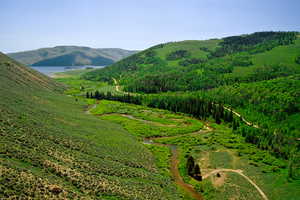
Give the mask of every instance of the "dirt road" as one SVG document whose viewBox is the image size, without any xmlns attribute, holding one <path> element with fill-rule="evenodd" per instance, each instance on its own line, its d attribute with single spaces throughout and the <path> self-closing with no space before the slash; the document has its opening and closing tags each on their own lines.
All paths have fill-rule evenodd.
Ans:
<svg viewBox="0 0 300 200">
<path fill-rule="evenodd" d="M 249 177 L 243 174 L 242 170 L 236 169 L 238 170 L 232 169 L 216 169 L 212 171 L 207 174 L 206 174 L 201 178 L 205 179 L 214 174 L 221 172 L 233 172 L 238 174 L 245 178 L 248 182 L 254 186 L 260 194 L 261 196 L 264 200 L 268 200 L 268 199 L 264 192 L 258 187 L 256 183 L 252 181 Z"/>
</svg>

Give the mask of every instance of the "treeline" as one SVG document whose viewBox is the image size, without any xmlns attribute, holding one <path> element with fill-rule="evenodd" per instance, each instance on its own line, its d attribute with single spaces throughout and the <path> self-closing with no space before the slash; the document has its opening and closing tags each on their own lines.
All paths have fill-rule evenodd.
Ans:
<svg viewBox="0 0 300 200">
<path fill-rule="evenodd" d="M 214 52 L 212 52 L 212 56 L 219 57 L 238 52 L 244 51 L 248 51 L 250 54 L 259 53 L 271 50 L 273 48 L 280 45 L 286 45 L 293 44 L 294 41 L 297 37 L 297 32 L 258 32 L 249 35 L 239 36 L 235 36 L 223 38 L 223 42 L 220 43 L 221 47 L 219 48 Z"/>
<path fill-rule="evenodd" d="M 189 114 L 196 118 L 201 119 L 206 119 L 212 116 L 216 123 L 219 124 L 223 121 L 228 122 L 233 122 L 234 120 L 232 111 L 225 110 L 222 104 L 215 103 L 211 101 L 204 98 L 199 97 L 190 95 L 179 95 L 181 96 L 173 95 L 141 95 L 121 94 L 113 94 L 110 92 L 105 93 L 97 91 L 95 93 L 87 92 L 86 95 L 87 98 L 92 98 L 100 100 L 102 99 L 119 101 L 121 102 L 130 103 L 147 106 L 149 107 L 163 109 L 171 111 Z M 235 126 L 238 126 L 239 122 L 235 122 Z"/>
<path fill-rule="evenodd" d="M 183 58 L 188 57 L 192 54 L 186 50 L 177 50 L 173 52 L 172 52 L 167 56 L 167 60 L 175 60 Z"/>
</svg>

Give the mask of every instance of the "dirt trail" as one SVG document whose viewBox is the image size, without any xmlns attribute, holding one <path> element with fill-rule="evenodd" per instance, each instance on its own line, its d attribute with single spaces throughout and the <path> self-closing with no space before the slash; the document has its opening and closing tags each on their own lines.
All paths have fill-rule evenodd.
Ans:
<svg viewBox="0 0 300 200">
<path fill-rule="evenodd" d="M 248 121 L 237 112 L 233 110 L 230 108 L 223 106 L 224 109 L 230 111 L 235 115 L 240 118 L 241 118 L 241 120 L 247 124 L 249 126 L 251 126 L 255 128 L 259 128 L 259 126 L 252 123 Z"/>
<path fill-rule="evenodd" d="M 118 84 L 117 80 L 114 78 L 112 78 L 114 82 L 114 83 L 116 86 L 116 91 L 118 92 L 122 92 L 120 90 L 120 86 Z"/>
<path fill-rule="evenodd" d="M 157 122 L 150 121 L 142 119 L 137 118 L 132 115 L 125 114 L 121 114 L 121 116 L 131 119 L 139 121 L 146 123 L 155 125 L 159 126 L 172 127 L 176 127 L 176 125 L 168 124 L 164 124 Z"/>
<path fill-rule="evenodd" d="M 228 107 L 224 106 L 223 107 L 224 109 L 229 111 L 233 111 L 231 112 L 238 117 L 249 126 L 251 126 L 255 128 L 260 128 L 259 126 L 252 123 L 253 122 L 247 121 L 243 116 L 242 118 L 241 114 Z M 130 94 L 127 92 L 125 92 L 120 90 L 120 86 L 118 85 L 118 81 L 114 78 L 112 78 L 116 86 L 116 91 L 119 92 L 123 92 L 125 94 Z M 130 93 L 132 94 L 133 94 L 135 93 Z"/>
<path fill-rule="evenodd" d="M 166 146 L 170 148 L 172 153 L 171 160 L 171 165 L 170 169 L 175 182 L 178 185 L 183 189 L 184 189 L 186 193 L 190 194 L 194 199 L 199 200 L 203 200 L 203 198 L 200 193 L 199 193 L 194 189 L 192 185 L 185 183 L 182 178 L 178 169 L 179 162 L 177 146 L 175 145 L 169 144 L 165 144 L 157 143 L 153 142 L 152 138 L 145 138 L 144 140 L 144 144 L 149 144 L 161 146 Z"/>
<path fill-rule="evenodd" d="M 238 170 L 232 169 L 216 169 L 204 175 L 202 178 L 205 179 L 214 174 L 221 172 L 233 172 L 238 174 L 245 178 L 248 182 L 254 186 L 260 194 L 261 196 L 264 200 L 268 200 L 268 199 L 264 192 L 258 187 L 256 183 L 252 181 L 249 177 L 243 174 L 242 170 L 236 169 Z"/>
<path fill-rule="evenodd" d="M 198 200 L 203 200 L 203 198 L 191 185 L 184 182 L 182 178 L 178 169 L 178 167 L 179 163 L 177 145 L 168 144 L 164 144 L 152 142 L 154 138 L 144 138 L 144 144 L 148 144 L 162 146 L 166 146 L 170 148 L 172 153 L 171 160 L 171 165 L 170 169 L 175 182 L 178 185 L 182 188 L 195 199 Z M 198 134 L 212 130 L 207 124 L 203 127 L 208 130 L 202 130 L 195 132 L 187 134 L 182 134 L 185 135 Z M 87 114 L 91 114 L 90 111 L 91 110 L 97 106 L 97 104 L 95 104 L 91 106 L 84 112 Z M 128 115 L 123 114 L 123 116 L 126 116 L 130 118 L 134 118 L 135 120 L 134 116 Z M 159 137 L 161 138 L 165 138 L 178 137 L 178 136 L 169 136 L 164 137 Z M 142 120 L 145 121 L 147 120 Z M 183 135 L 178 135 L 181 136 Z"/>
<path fill-rule="evenodd" d="M 96 108 L 97 104 L 92 104 L 94 105 L 89 105 L 86 111 L 84 112 L 87 114 L 91 114 L 90 111 L 95 108 Z"/>
</svg>

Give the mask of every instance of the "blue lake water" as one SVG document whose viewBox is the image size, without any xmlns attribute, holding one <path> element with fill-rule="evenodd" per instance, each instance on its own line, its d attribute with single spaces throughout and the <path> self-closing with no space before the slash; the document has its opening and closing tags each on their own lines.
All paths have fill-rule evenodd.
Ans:
<svg viewBox="0 0 300 200">
<path fill-rule="evenodd" d="M 92 68 L 102 68 L 106 66 L 29 66 L 32 68 L 48 76 L 50 76 L 54 74 L 55 73 L 59 72 L 63 72 L 73 70 L 79 69 Z"/>
</svg>

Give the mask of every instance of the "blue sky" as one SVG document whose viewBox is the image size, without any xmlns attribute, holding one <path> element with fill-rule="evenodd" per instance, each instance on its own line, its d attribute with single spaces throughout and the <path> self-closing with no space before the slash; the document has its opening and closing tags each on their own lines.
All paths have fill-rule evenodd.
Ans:
<svg viewBox="0 0 300 200">
<path fill-rule="evenodd" d="M 7 53 L 11 52 L 35 49 L 43 47 L 51 47 L 59 45 L 74 45 L 87 46 L 99 48 L 114 47 L 129 49 L 144 49 L 163 42 L 186 40 L 199 40 L 268 30 L 281 31 L 300 31 L 300 0 L 295 0 L 1 0 L 0 9 L 0 51 Z"/>
</svg>

